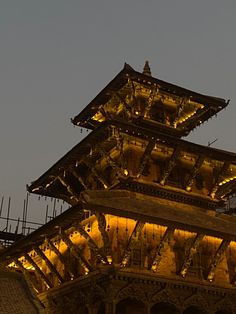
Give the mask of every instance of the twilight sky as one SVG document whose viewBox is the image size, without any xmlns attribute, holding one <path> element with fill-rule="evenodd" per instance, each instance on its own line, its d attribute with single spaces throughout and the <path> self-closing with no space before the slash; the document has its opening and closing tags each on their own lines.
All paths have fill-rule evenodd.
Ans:
<svg viewBox="0 0 236 314">
<path fill-rule="evenodd" d="M 88 0 L 1 0 L 0 5 L 0 110 L 0 197 L 12 197 L 12 216 L 17 217 L 21 215 L 27 184 L 36 179 L 78 142 L 86 133 L 81 134 L 79 128 L 74 128 L 69 119 L 74 116 L 90 102 L 96 95 L 121 69 L 125 61 L 137 70 L 142 71 L 145 60 L 149 60 L 153 76 L 199 92 L 232 100 L 229 107 L 220 114 L 193 132 L 187 139 L 204 145 L 218 139 L 212 146 L 236 152 L 235 124 L 236 118 L 236 0 L 145 0 L 94 1 Z M 37 220 L 44 215 L 45 203 L 40 202 L 36 204 L 35 198 L 31 195 L 29 216 Z"/>
</svg>

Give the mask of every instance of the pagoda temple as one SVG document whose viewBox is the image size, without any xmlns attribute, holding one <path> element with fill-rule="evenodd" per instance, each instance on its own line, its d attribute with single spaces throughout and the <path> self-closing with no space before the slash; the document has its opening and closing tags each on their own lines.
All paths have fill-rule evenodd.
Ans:
<svg viewBox="0 0 236 314">
<path fill-rule="evenodd" d="M 22 272 L 45 308 L 45 313 L 114 314 L 231 314 L 236 312 L 236 217 L 222 212 L 226 202 L 236 191 L 236 154 L 206 146 L 199 145 L 182 139 L 198 126 L 214 116 L 229 104 L 224 99 L 200 94 L 153 77 L 147 61 L 141 74 L 127 64 L 112 80 L 72 121 L 74 125 L 92 130 L 85 138 L 28 187 L 28 192 L 64 200 L 70 205 L 67 210 L 32 233 L 16 242 L 1 253 L 0 258 L 1 264 L 14 271 Z"/>
</svg>

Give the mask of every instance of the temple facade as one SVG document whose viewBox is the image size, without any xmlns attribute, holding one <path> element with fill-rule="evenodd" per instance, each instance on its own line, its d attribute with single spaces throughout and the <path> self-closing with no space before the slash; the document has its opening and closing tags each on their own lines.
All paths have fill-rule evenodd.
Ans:
<svg viewBox="0 0 236 314">
<path fill-rule="evenodd" d="M 28 186 L 28 192 L 65 200 L 70 208 L 29 235 L 16 242 L 0 254 L 1 265 L 13 271 L 22 272 L 43 306 L 45 313 L 114 314 L 227 314 L 236 313 L 236 217 L 224 213 L 225 202 L 236 192 L 236 154 L 186 141 L 183 137 L 223 109 L 229 104 L 224 99 L 200 94 L 152 77 L 147 61 L 142 74 L 127 64 L 117 75 L 72 121 L 74 125 L 92 130 L 87 136 L 40 177 Z"/>
</svg>

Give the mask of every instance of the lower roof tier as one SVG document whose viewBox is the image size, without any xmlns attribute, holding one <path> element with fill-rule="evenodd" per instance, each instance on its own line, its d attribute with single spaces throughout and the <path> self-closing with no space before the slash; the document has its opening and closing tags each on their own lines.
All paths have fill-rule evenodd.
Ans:
<svg viewBox="0 0 236 314">
<path fill-rule="evenodd" d="M 236 154 L 188 142 L 162 133 L 119 121 L 104 123 L 97 129 L 93 131 L 62 158 L 44 174 L 27 188 L 29 192 L 62 199 L 71 204 L 76 204 L 80 194 L 84 189 L 109 189 L 120 188 L 160 197 L 211 209 L 221 206 L 226 198 L 236 191 Z"/>
<path fill-rule="evenodd" d="M 0 263 L 17 270 L 28 274 L 34 288 L 39 292 L 47 291 L 48 289 L 66 285 L 73 280 L 82 279 L 91 274 L 97 274 L 109 268 L 111 272 L 115 270 L 137 273 L 144 272 L 155 278 L 167 278 L 189 283 L 193 282 L 209 287 L 219 287 L 235 290 L 236 278 L 235 268 L 236 254 L 236 218 L 195 207 L 177 203 L 172 201 L 166 202 L 160 199 L 132 192 L 120 190 L 104 191 L 84 191 L 81 195 L 77 205 L 72 207 L 49 222 L 4 250 L 0 253 Z"/>
</svg>

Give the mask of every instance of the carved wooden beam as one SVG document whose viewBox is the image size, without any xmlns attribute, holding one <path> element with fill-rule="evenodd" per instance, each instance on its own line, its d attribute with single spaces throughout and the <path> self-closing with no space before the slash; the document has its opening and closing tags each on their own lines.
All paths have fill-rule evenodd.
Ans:
<svg viewBox="0 0 236 314">
<path fill-rule="evenodd" d="M 155 98 L 159 92 L 159 88 L 157 87 L 153 88 L 152 88 L 150 92 L 150 94 L 148 98 L 148 103 L 145 109 L 144 114 L 145 119 L 148 115 L 151 109 L 155 102 Z"/>
<path fill-rule="evenodd" d="M 78 230 L 82 237 L 83 236 L 87 241 L 88 245 L 90 249 L 94 254 L 98 260 L 105 264 L 106 262 L 107 264 L 107 257 L 102 254 L 100 249 L 98 248 L 96 244 L 85 229 L 83 227 L 80 223 L 77 223 L 76 226 Z"/>
<path fill-rule="evenodd" d="M 37 283 L 35 279 L 32 275 L 30 275 L 29 271 L 25 268 L 24 267 L 22 263 L 17 259 L 19 258 L 14 258 L 13 260 L 16 265 L 23 273 L 27 281 L 31 283 L 34 289 L 38 294 L 39 291 L 38 290 L 39 288 Z"/>
<path fill-rule="evenodd" d="M 100 113 L 108 120 L 111 119 L 111 113 L 110 113 L 104 109 L 105 108 L 101 106 L 99 109 Z"/>
<path fill-rule="evenodd" d="M 193 258 L 193 256 L 197 249 L 204 236 L 203 234 L 197 234 L 191 241 L 185 250 L 185 255 L 183 263 L 181 268 L 180 273 L 182 277 L 185 277 L 190 266 Z"/>
<path fill-rule="evenodd" d="M 230 243 L 230 241 L 226 240 L 222 240 L 222 241 L 213 259 L 209 268 L 209 271 L 207 275 L 207 279 L 211 282 L 213 281 L 215 273 L 215 270 L 218 265 L 221 261 L 223 257 L 223 255 L 228 247 Z"/>
<path fill-rule="evenodd" d="M 146 147 L 141 159 L 140 163 L 136 176 L 138 178 L 140 177 L 151 155 L 153 149 L 155 145 L 155 141 L 149 141 L 149 142 Z"/>
<path fill-rule="evenodd" d="M 106 230 L 106 219 L 104 215 L 104 214 L 96 212 L 95 215 L 97 219 L 98 223 L 98 228 L 101 234 L 103 240 L 105 255 L 106 253 L 107 259 L 109 264 L 112 263 L 112 252 L 110 240 L 108 234 Z"/>
<path fill-rule="evenodd" d="M 129 239 L 128 244 L 125 250 L 123 258 L 121 263 L 121 267 L 125 267 L 129 261 L 130 260 L 131 252 L 131 251 L 135 245 L 140 239 L 141 235 L 141 232 L 145 224 L 145 222 L 137 221 L 133 231 Z"/>
<path fill-rule="evenodd" d="M 37 264 L 31 257 L 28 253 L 25 253 L 24 256 L 28 263 L 32 265 L 34 267 L 35 271 L 43 281 L 46 285 L 47 287 L 52 288 L 53 288 L 53 284 L 51 282 L 40 268 Z"/>
<path fill-rule="evenodd" d="M 76 192 L 66 179 L 61 176 L 58 176 L 58 178 L 62 185 L 66 187 L 68 192 L 69 192 L 69 193 L 75 200 L 79 201 L 79 198 Z"/>
<path fill-rule="evenodd" d="M 130 96 L 131 94 L 133 98 L 136 103 L 136 88 L 133 81 L 131 80 L 133 79 L 128 78 L 128 84 L 130 91 Z"/>
<path fill-rule="evenodd" d="M 191 191 L 192 183 L 193 185 L 194 180 L 199 172 L 202 165 L 203 165 L 204 161 L 204 157 L 203 155 L 199 155 L 193 168 L 189 178 L 186 184 L 186 187 L 185 187 L 187 191 Z"/>
<path fill-rule="evenodd" d="M 187 102 L 189 98 L 187 97 L 183 97 L 182 100 L 179 105 L 177 110 L 176 117 L 173 123 L 173 126 L 176 127 L 180 118 L 180 117 L 185 105 Z"/>
<path fill-rule="evenodd" d="M 91 265 L 83 255 L 83 253 L 81 249 L 72 242 L 68 236 L 64 231 L 65 230 L 61 230 L 61 232 L 59 235 L 59 236 L 68 247 L 71 251 L 71 255 L 72 253 L 76 259 L 78 259 L 81 264 L 84 268 L 86 272 L 88 271 L 92 271 L 93 269 L 92 265 Z"/>
<path fill-rule="evenodd" d="M 72 174 L 79 182 L 84 188 L 85 189 L 87 189 L 88 188 L 83 179 L 80 175 L 79 176 L 75 169 L 70 169 L 70 171 Z"/>
<path fill-rule="evenodd" d="M 160 262 L 164 251 L 165 251 L 165 247 L 168 242 L 173 235 L 174 231 L 174 228 L 170 227 L 167 227 L 158 247 L 155 254 L 151 268 L 152 271 L 155 272 L 157 271 L 158 266 Z"/>
<path fill-rule="evenodd" d="M 216 192 L 216 197 L 218 198 L 222 198 L 236 188 L 236 179 L 232 179 L 232 180 L 226 183 L 221 186 L 219 186 Z"/>
<path fill-rule="evenodd" d="M 220 183 L 223 180 L 224 176 L 224 175 L 227 171 L 230 165 L 230 163 L 226 161 L 225 161 L 222 167 L 218 173 L 218 175 L 216 177 L 214 186 L 213 186 L 210 194 L 212 198 L 214 198 Z"/>
<path fill-rule="evenodd" d="M 63 283 L 64 281 L 62 277 L 55 267 L 48 258 L 41 250 L 39 247 L 34 247 L 34 251 L 39 255 L 37 256 L 40 256 L 42 260 L 44 260 L 47 266 L 50 270 L 52 274 L 54 274 L 57 278 L 59 282 L 59 283 Z"/>
<path fill-rule="evenodd" d="M 117 137 L 116 138 L 116 148 L 119 152 L 120 154 L 119 159 L 120 165 L 123 170 L 127 168 L 127 161 L 125 157 L 124 150 L 124 137 L 120 135 Z"/>
<path fill-rule="evenodd" d="M 176 147 L 173 152 L 170 158 L 167 166 L 164 170 L 162 178 L 160 182 L 160 184 L 165 185 L 165 183 L 174 167 L 175 166 L 179 155 L 181 150 L 179 147 Z"/>
<path fill-rule="evenodd" d="M 70 268 L 70 263 L 68 263 L 66 259 L 61 253 L 58 249 L 52 242 L 50 239 L 46 239 L 46 242 L 51 250 L 55 253 L 60 261 L 64 266 L 65 267 L 65 271 L 66 271 L 71 275 L 69 276 L 74 277 L 75 275 L 71 267 Z"/>
<path fill-rule="evenodd" d="M 117 91 L 115 92 L 114 90 L 112 93 L 112 96 L 116 96 L 124 106 L 126 110 L 128 116 L 130 116 L 130 115 L 132 112 L 132 106 L 126 102 L 125 98 Z"/>
<path fill-rule="evenodd" d="M 94 165 L 92 165 L 89 161 L 84 159 L 83 162 L 90 170 L 93 176 L 102 184 L 105 189 L 108 188 L 108 184 L 104 178 L 99 174 Z"/>
<path fill-rule="evenodd" d="M 123 168 L 122 170 L 120 166 L 119 166 L 115 160 L 114 161 L 108 152 L 107 152 L 100 146 L 101 147 L 97 147 L 97 149 L 102 156 L 107 162 L 118 174 L 123 175 Z"/>
</svg>

